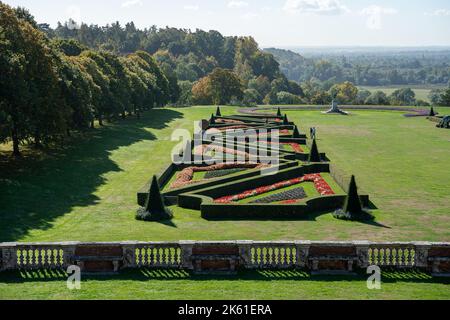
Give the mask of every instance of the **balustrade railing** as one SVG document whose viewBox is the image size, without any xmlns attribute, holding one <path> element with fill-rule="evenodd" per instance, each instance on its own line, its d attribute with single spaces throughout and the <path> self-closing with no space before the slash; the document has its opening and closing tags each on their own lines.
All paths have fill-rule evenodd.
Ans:
<svg viewBox="0 0 450 320">
<path fill-rule="evenodd" d="M 88 267 L 95 262 L 112 261 L 122 269 L 129 268 L 186 269 L 194 270 L 194 257 L 193 250 L 198 253 L 201 248 L 208 247 L 209 258 L 201 257 L 209 261 L 204 265 L 214 266 L 214 257 L 218 257 L 230 248 L 239 248 L 239 267 L 249 269 L 284 269 L 297 268 L 313 270 L 319 270 L 336 266 L 345 268 L 347 262 L 352 263 L 355 268 L 364 269 L 371 265 L 375 265 L 385 268 L 405 269 L 412 268 L 421 268 L 437 273 L 449 273 L 448 266 L 450 258 L 450 243 L 429 243 L 417 242 L 406 243 L 388 242 L 384 243 L 362 242 L 317 242 L 303 241 L 263 242 L 251 241 L 215 242 L 213 248 L 218 248 L 217 254 L 210 252 L 212 243 L 189 241 L 174 242 L 126 242 L 106 244 L 84 243 L 6 243 L 0 244 L 0 271 L 11 270 L 63 269 L 80 261 L 84 262 L 83 266 Z M 79 256 L 77 248 L 85 248 L 89 246 L 89 251 L 79 250 L 90 255 Z M 223 259 L 216 264 L 223 269 L 224 265 Z M 114 257 L 110 257 L 109 252 L 114 252 Z M 197 261 L 197 267 L 203 265 Z"/>
</svg>

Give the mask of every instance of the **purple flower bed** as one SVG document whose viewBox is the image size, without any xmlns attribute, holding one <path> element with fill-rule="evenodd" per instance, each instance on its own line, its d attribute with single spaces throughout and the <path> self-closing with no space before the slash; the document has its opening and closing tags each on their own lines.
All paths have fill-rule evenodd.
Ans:
<svg viewBox="0 0 450 320">
<path fill-rule="evenodd" d="M 307 197 L 306 193 L 303 188 L 296 188 L 290 190 L 272 195 L 252 201 L 251 203 L 256 204 L 263 204 L 293 200 L 299 200 L 304 199 Z"/>
</svg>

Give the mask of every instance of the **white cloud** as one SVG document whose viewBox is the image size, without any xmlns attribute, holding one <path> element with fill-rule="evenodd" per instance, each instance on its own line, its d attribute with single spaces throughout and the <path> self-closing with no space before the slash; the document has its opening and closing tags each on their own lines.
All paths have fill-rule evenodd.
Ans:
<svg viewBox="0 0 450 320">
<path fill-rule="evenodd" d="M 450 16 L 450 9 L 438 9 L 432 12 L 425 13 L 425 15 L 430 16 Z"/>
<path fill-rule="evenodd" d="M 283 10 L 289 13 L 308 13 L 324 15 L 336 15 L 344 13 L 350 10 L 338 0 L 287 0 L 283 8 Z"/>
<path fill-rule="evenodd" d="M 143 4 L 142 0 L 130 0 L 126 1 L 122 3 L 122 7 L 126 8 L 138 5 L 140 6 L 144 5 Z"/>
<path fill-rule="evenodd" d="M 260 17 L 261 16 L 257 13 L 254 13 L 251 12 L 241 15 L 241 18 L 245 20 L 252 20 Z"/>
<path fill-rule="evenodd" d="M 184 8 L 184 10 L 191 11 L 197 11 L 199 10 L 199 6 L 197 5 L 185 5 Z"/>
<path fill-rule="evenodd" d="M 238 9 L 246 7 L 248 7 L 249 4 L 247 2 L 243 1 L 235 0 L 233 0 L 228 3 L 228 7 L 234 9 Z"/>
<path fill-rule="evenodd" d="M 367 18 L 366 24 L 369 29 L 374 30 L 381 30 L 382 28 L 382 16 L 385 15 L 393 15 L 398 13 L 397 9 L 391 8 L 383 7 L 375 5 L 372 5 L 361 10 L 360 14 L 368 17 Z"/>
</svg>

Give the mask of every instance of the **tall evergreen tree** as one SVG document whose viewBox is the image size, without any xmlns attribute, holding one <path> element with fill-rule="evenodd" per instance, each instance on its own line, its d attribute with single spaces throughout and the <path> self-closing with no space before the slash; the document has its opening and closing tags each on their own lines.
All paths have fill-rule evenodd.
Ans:
<svg viewBox="0 0 450 320">
<path fill-rule="evenodd" d="M 222 117 L 221 111 L 219 106 L 218 105 L 216 112 L 216 116 L 218 117 Z"/>
<path fill-rule="evenodd" d="M 283 125 L 289 125 L 289 121 L 286 113 L 284 116 L 283 123 Z"/>
<path fill-rule="evenodd" d="M 436 114 L 433 107 L 431 107 L 430 111 L 429 116 L 432 117 L 436 116 Z"/>
</svg>

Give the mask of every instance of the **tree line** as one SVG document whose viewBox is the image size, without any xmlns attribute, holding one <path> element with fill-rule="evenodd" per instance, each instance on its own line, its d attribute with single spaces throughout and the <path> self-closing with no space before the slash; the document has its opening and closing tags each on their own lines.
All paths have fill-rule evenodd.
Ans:
<svg viewBox="0 0 450 320">
<path fill-rule="evenodd" d="M 31 14 L 23 8 L 13 8 L 0 2 L 0 142 L 12 141 L 14 155 L 20 155 L 20 145 L 26 141 L 38 147 L 56 141 L 61 141 L 74 130 L 81 130 L 93 127 L 96 119 L 101 126 L 105 121 L 111 121 L 131 115 L 139 117 L 142 111 L 178 100 L 178 91 L 172 87 L 168 78 L 153 57 L 146 52 L 140 50 L 122 57 L 104 50 L 94 50 L 82 45 L 75 41 L 49 37 L 41 31 Z"/>
<path fill-rule="evenodd" d="M 302 82 L 311 80 L 334 84 L 340 82 L 348 81 L 360 86 L 425 85 L 450 85 L 450 50 L 388 52 L 390 51 L 374 52 L 322 53 L 309 54 L 307 58 L 293 51 L 273 48 L 267 48 L 266 52 L 273 54 L 280 65 L 282 72 L 291 80 Z"/>
</svg>

